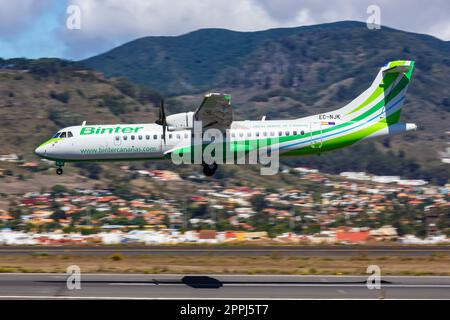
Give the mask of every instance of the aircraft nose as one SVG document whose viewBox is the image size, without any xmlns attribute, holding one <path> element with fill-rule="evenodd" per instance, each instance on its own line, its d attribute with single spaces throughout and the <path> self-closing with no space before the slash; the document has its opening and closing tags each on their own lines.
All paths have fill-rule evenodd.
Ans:
<svg viewBox="0 0 450 320">
<path fill-rule="evenodd" d="M 40 146 L 36 148 L 34 152 L 35 152 L 35 154 L 39 156 L 43 156 L 46 153 L 43 147 L 41 146 Z"/>
</svg>

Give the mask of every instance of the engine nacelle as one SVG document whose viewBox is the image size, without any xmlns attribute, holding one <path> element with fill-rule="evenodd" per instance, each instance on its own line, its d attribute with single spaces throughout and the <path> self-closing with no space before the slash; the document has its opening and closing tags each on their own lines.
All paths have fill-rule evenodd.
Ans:
<svg viewBox="0 0 450 320">
<path fill-rule="evenodd" d="M 193 124 L 194 112 L 187 112 L 183 113 L 179 113 L 167 116 L 166 119 L 167 127 L 169 131 L 184 130 L 193 128 Z"/>
</svg>

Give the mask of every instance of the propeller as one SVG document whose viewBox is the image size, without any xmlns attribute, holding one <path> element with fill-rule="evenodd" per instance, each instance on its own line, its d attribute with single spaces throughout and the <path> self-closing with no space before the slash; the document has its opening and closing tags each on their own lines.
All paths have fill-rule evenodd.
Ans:
<svg viewBox="0 0 450 320">
<path fill-rule="evenodd" d="M 164 101 L 162 98 L 161 101 L 159 113 L 159 118 L 156 122 L 156 124 L 164 126 L 163 127 L 163 138 L 165 144 L 166 142 L 166 131 L 167 125 L 165 112 L 164 105 Z"/>
</svg>

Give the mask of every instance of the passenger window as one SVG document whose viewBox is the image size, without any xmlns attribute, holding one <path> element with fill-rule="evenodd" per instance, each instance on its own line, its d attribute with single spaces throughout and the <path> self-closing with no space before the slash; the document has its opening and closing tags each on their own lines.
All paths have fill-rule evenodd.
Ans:
<svg viewBox="0 0 450 320">
<path fill-rule="evenodd" d="M 248 132 L 247 135 L 247 137 L 251 137 L 251 132 Z"/>
<path fill-rule="evenodd" d="M 241 137 L 243 137 L 243 132 L 240 132 L 239 135 Z"/>
<path fill-rule="evenodd" d="M 280 136 L 282 136 L 282 132 L 280 130 L 278 134 Z"/>
<path fill-rule="evenodd" d="M 270 136 L 275 136 L 275 133 L 274 132 L 270 132 Z"/>
<path fill-rule="evenodd" d="M 123 135 L 123 140 L 127 140 L 127 135 L 125 135 L 124 137 Z"/>
<path fill-rule="evenodd" d="M 187 140 L 189 136 L 186 132 L 184 135 L 185 140 L 186 138 Z"/>
<path fill-rule="evenodd" d="M 287 131 L 285 132 L 286 136 L 289 136 L 291 134 L 289 133 L 291 132 Z"/>
<path fill-rule="evenodd" d="M 134 140 L 135 138 L 135 136 L 133 135 L 131 135 L 131 140 Z"/>
<path fill-rule="evenodd" d="M 173 135 L 171 134 L 169 134 L 169 139 L 172 139 L 173 137 Z"/>
<path fill-rule="evenodd" d="M 146 140 L 149 140 L 150 139 L 150 135 L 146 135 Z"/>
<path fill-rule="evenodd" d="M 153 139 L 156 140 L 157 139 L 157 135 L 153 135 Z"/>
<path fill-rule="evenodd" d="M 181 139 L 181 138 L 180 134 L 177 134 L 176 137 L 177 139 Z"/>
<path fill-rule="evenodd" d="M 140 140 L 142 140 L 142 135 L 139 135 L 138 138 Z"/>
<path fill-rule="evenodd" d="M 264 138 L 265 137 L 267 137 L 267 132 L 265 130 L 263 133 Z"/>
<path fill-rule="evenodd" d="M 302 135 L 304 135 L 304 131 L 303 130 L 299 133 Z"/>
<path fill-rule="evenodd" d="M 71 133 L 69 130 L 68 135 L 69 139 L 71 137 L 73 137 L 72 131 Z"/>
<path fill-rule="evenodd" d="M 297 135 L 297 131 L 293 131 L 293 135 Z"/>
<path fill-rule="evenodd" d="M 256 137 L 259 137 L 259 132 L 257 132 L 255 133 Z"/>
<path fill-rule="evenodd" d="M 117 141 L 121 140 L 120 139 L 120 136 L 116 136 L 115 139 Z"/>
<path fill-rule="evenodd" d="M 60 138 L 66 138 L 66 132 L 63 132 L 60 136 Z"/>
</svg>

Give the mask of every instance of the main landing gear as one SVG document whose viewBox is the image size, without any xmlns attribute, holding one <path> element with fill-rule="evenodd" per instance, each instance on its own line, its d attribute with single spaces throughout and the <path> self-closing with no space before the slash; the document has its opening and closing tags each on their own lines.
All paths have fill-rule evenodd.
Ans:
<svg viewBox="0 0 450 320">
<path fill-rule="evenodd" d="M 64 162 L 62 161 L 56 161 L 56 165 L 57 167 L 56 171 L 57 175 L 61 175 L 63 174 L 63 170 L 62 167 L 64 166 Z"/>
<path fill-rule="evenodd" d="M 204 162 L 203 161 L 202 167 L 203 165 L 203 172 L 205 176 L 213 176 L 216 171 L 218 167 L 218 166 L 214 161 L 214 163 L 210 165 Z"/>
</svg>

